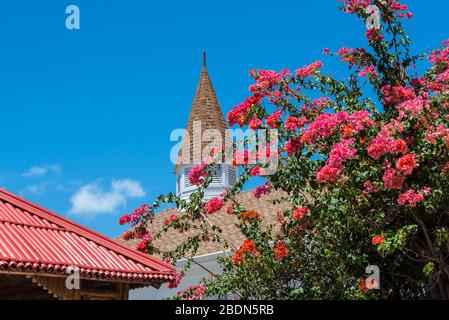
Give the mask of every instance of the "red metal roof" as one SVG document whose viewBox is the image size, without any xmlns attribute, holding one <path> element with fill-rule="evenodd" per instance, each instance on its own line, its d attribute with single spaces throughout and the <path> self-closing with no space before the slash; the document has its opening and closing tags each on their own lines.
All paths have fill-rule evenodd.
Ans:
<svg viewBox="0 0 449 320">
<path fill-rule="evenodd" d="M 166 282 L 174 277 L 174 267 L 155 258 L 139 252 L 39 206 L 6 191 L 0 189 L 0 270 L 5 270 L 19 272 L 64 274 L 67 267 L 72 266 L 78 267 L 82 277 L 107 279 L 136 283 Z"/>
</svg>

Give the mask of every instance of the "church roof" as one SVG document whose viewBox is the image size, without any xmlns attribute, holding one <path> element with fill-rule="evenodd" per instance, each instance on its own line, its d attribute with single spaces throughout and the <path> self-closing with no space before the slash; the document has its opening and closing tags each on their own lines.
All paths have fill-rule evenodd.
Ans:
<svg viewBox="0 0 449 320">
<path fill-rule="evenodd" d="M 247 210 L 253 210 L 258 211 L 262 219 L 262 227 L 271 224 L 279 226 L 276 220 L 276 212 L 291 209 L 291 204 L 284 202 L 273 204 L 270 200 L 278 200 L 285 196 L 285 192 L 278 190 L 274 190 L 268 195 L 262 196 L 259 200 L 254 196 L 252 191 L 243 192 L 237 196 L 237 201 Z M 226 206 L 219 211 L 207 216 L 211 223 L 219 227 L 223 230 L 223 238 L 230 242 L 234 246 L 238 248 L 246 238 L 236 226 L 237 219 L 235 215 L 231 215 L 226 212 Z M 171 230 L 164 234 L 161 239 L 155 240 L 154 245 L 164 251 L 172 250 L 186 240 L 190 236 L 194 235 L 196 231 L 191 231 L 180 234 L 177 230 Z M 150 231 L 156 232 L 162 228 L 164 224 L 164 220 L 173 214 L 182 214 L 176 208 L 160 211 L 155 217 L 152 224 L 147 225 Z M 195 256 L 207 255 L 222 251 L 221 246 L 216 242 L 202 242 Z M 131 240 L 125 241 L 121 235 L 116 240 L 134 248 L 139 240 Z"/>
<path fill-rule="evenodd" d="M 181 161 L 186 162 L 186 156 L 188 156 L 187 163 L 195 163 L 194 160 L 198 159 L 202 160 L 201 154 L 203 151 L 205 146 L 211 142 L 203 141 L 196 134 L 194 137 L 194 122 L 201 121 L 201 135 L 205 130 L 212 129 L 217 129 L 221 134 L 224 142 L 226 129 L 228 128 L 221 108 L 212 84 L 206 65 L 206 57 L 204 52 L 203 61 L 203 65 L 190 113 L 186 127 L 186 131 L 189 135 L 189 140 L 185 135 L 182 142 L 182 150 L 190 150 L 189 154 L 184 155 L 178 159 L 175 169 L 176 172 Z M 194 146 L 198 146 L 201 145 L 201 153 L 197 152 L 200 150 Z"/>
<path fill-rule="evenodd" d="M 64 275 L 69 266 L 79 268 L 81 278 L 100 279 L 140 284 L 142 285 L 165 282 L 173 278 L 174 267 L 155 258 L 144 254 L 93 231 L 70 220 L 8 192 L 0 189 L 0 271 L 45 275 Z"/>
</svg>

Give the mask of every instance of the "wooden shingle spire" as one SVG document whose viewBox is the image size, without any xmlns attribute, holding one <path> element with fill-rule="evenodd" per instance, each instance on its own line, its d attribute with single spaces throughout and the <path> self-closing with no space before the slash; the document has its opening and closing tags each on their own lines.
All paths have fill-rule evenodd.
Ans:
<svg viewBox="0 0 449 320">
<path fill-rule="evenodd" d="M 190 154 L 189 158 L 191 164 L 196 163 L 198 159 L 202 159 L 201 155 L 198 151 L 198 147 L 201 143 L 201 154 L 204 150 L 205 145 L 206 147 L 210 142 L 202 142 L 198 134 L 194 134 L 194 124 L 197 129 L 199 123 L 201 126 L 201 136 L 203 136 L 204 131 L 208 129 L 215 129 L 219 131 L 224 142 L 225 138 L 225 134 L 227 127 L 224 116 L 215 92 L 206 66 L 206 54 L 204 51 L 203 56 L 203 64 L 202 69 L 191 109 L 186 128 L 186 130 L 189 134 L 189 140 L 185 135 L 182 144 L 182 150 L 189 150 Z M 179 156 L 175 169 L 175 173 L 183 160 L 186 165 L 186 158 L 187 154 L 182 154 L 182 160 Z"/>
</svg>

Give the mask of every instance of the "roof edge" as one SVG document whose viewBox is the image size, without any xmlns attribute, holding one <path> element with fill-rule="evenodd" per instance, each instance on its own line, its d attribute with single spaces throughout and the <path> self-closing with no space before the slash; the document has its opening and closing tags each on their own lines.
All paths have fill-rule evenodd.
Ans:
<svg viewBox="0 0 449 320">
<path fill-rule="evenodd" d="M 166 263 L 154 257 L 147 255 L 122 244 L 115 240 L 90 229 L 60 215 L 40 206 L 3 189 L 0 189 L 0 199 L 10 203 L 42 218 L 66 228 L 70 231 L 75 232 L 84 237 L 119 253 L 147 266 L 155 269 L 158 271 L 176 271 L 176 267 Z M 164 267 L 167 270 L 163 270 Z"/>
</svg>

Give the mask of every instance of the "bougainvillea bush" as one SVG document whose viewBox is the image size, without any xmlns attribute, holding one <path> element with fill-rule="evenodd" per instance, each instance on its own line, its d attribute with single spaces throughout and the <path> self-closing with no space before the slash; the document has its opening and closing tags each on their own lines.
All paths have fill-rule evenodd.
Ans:
<svg viewBox="0 0 449 320">
<path fill-rule="evenodd" d="M 413 17 L 406 6 L 397 1 L 365 0 L 348 0 L 340 3 L 344 13 L 358 16 L 365 22 L 370 16 L 368 5 L 376 5 L 380 13 L 379 28 L 366 29 L 367 48 L 342 48 L 337 51 L 324 49 L 325 59 L 339 59 L 345 79 L 337 79 L 325 74 L 322 61 L 318 61 L 294 71 L 252 70 L 249 75 L 256 81 L 249 88 L 250 96 L 226 116 L 230 125 L 260 130 L 279 129 L 279 167 L 273 175 L 264 177 L 267 181 L 253 192 L 260 199 L 273 190 L 281 190 L 284 196 L 276 201 L 289 203 L 291 209 L 277 214 L 277 224 L 262 228 L 260 215 L 252 208 L 245 208 L 235 199 L 247 180 L 262 173 L 262 164 L 243 164 L 238 184 L 221 198 L 202 202 L 204 191 L 211 180 L 210 173 L 214 168 L 213 158 L 195 167 L 188 178 L 200 188 L 186 202 L 172 194 L 160 196 L 152 206 L 145 206 L 122 218 L 122 223 L 130 223 L 132 228 L 125 236 L 141 238 L 138 249 L 150 254 L 159 253 L 174 262 L 195 253 L 201 241 L 218 241 L 230 253 L 219 259 L 224 271 L 220 274 L 212 274 L 199 286 L 185 289 L 177 298 L 196 299 L 212 296 L 223 298 L 229 296 L 246 299 L 449 299 L 449 41 L 443 42 L 442 48 L 413 57 L 409 50 L 411 43 L 401 25 Z M 247 240 L 235 249 L 222 235 L 220 228 L 211 224 L 207 217 L 225 206 L 237 219 L 237 226 Z M 171 252 L 162 252 L 151 243 L 172 228 L 191 232 L 189 239 Z M 162 230 L 154 234 L 147 233 L 147 227 L 161 203 L 173 202 L 181 209 L 179 214 L 167 219 Z M 380 271 L 379 290 L 367 286 L 365 270 L 368 265 L 376 265 Z M 182 276 L 181 272 L 169 286 L 175 287 Z"/>
</svg>

